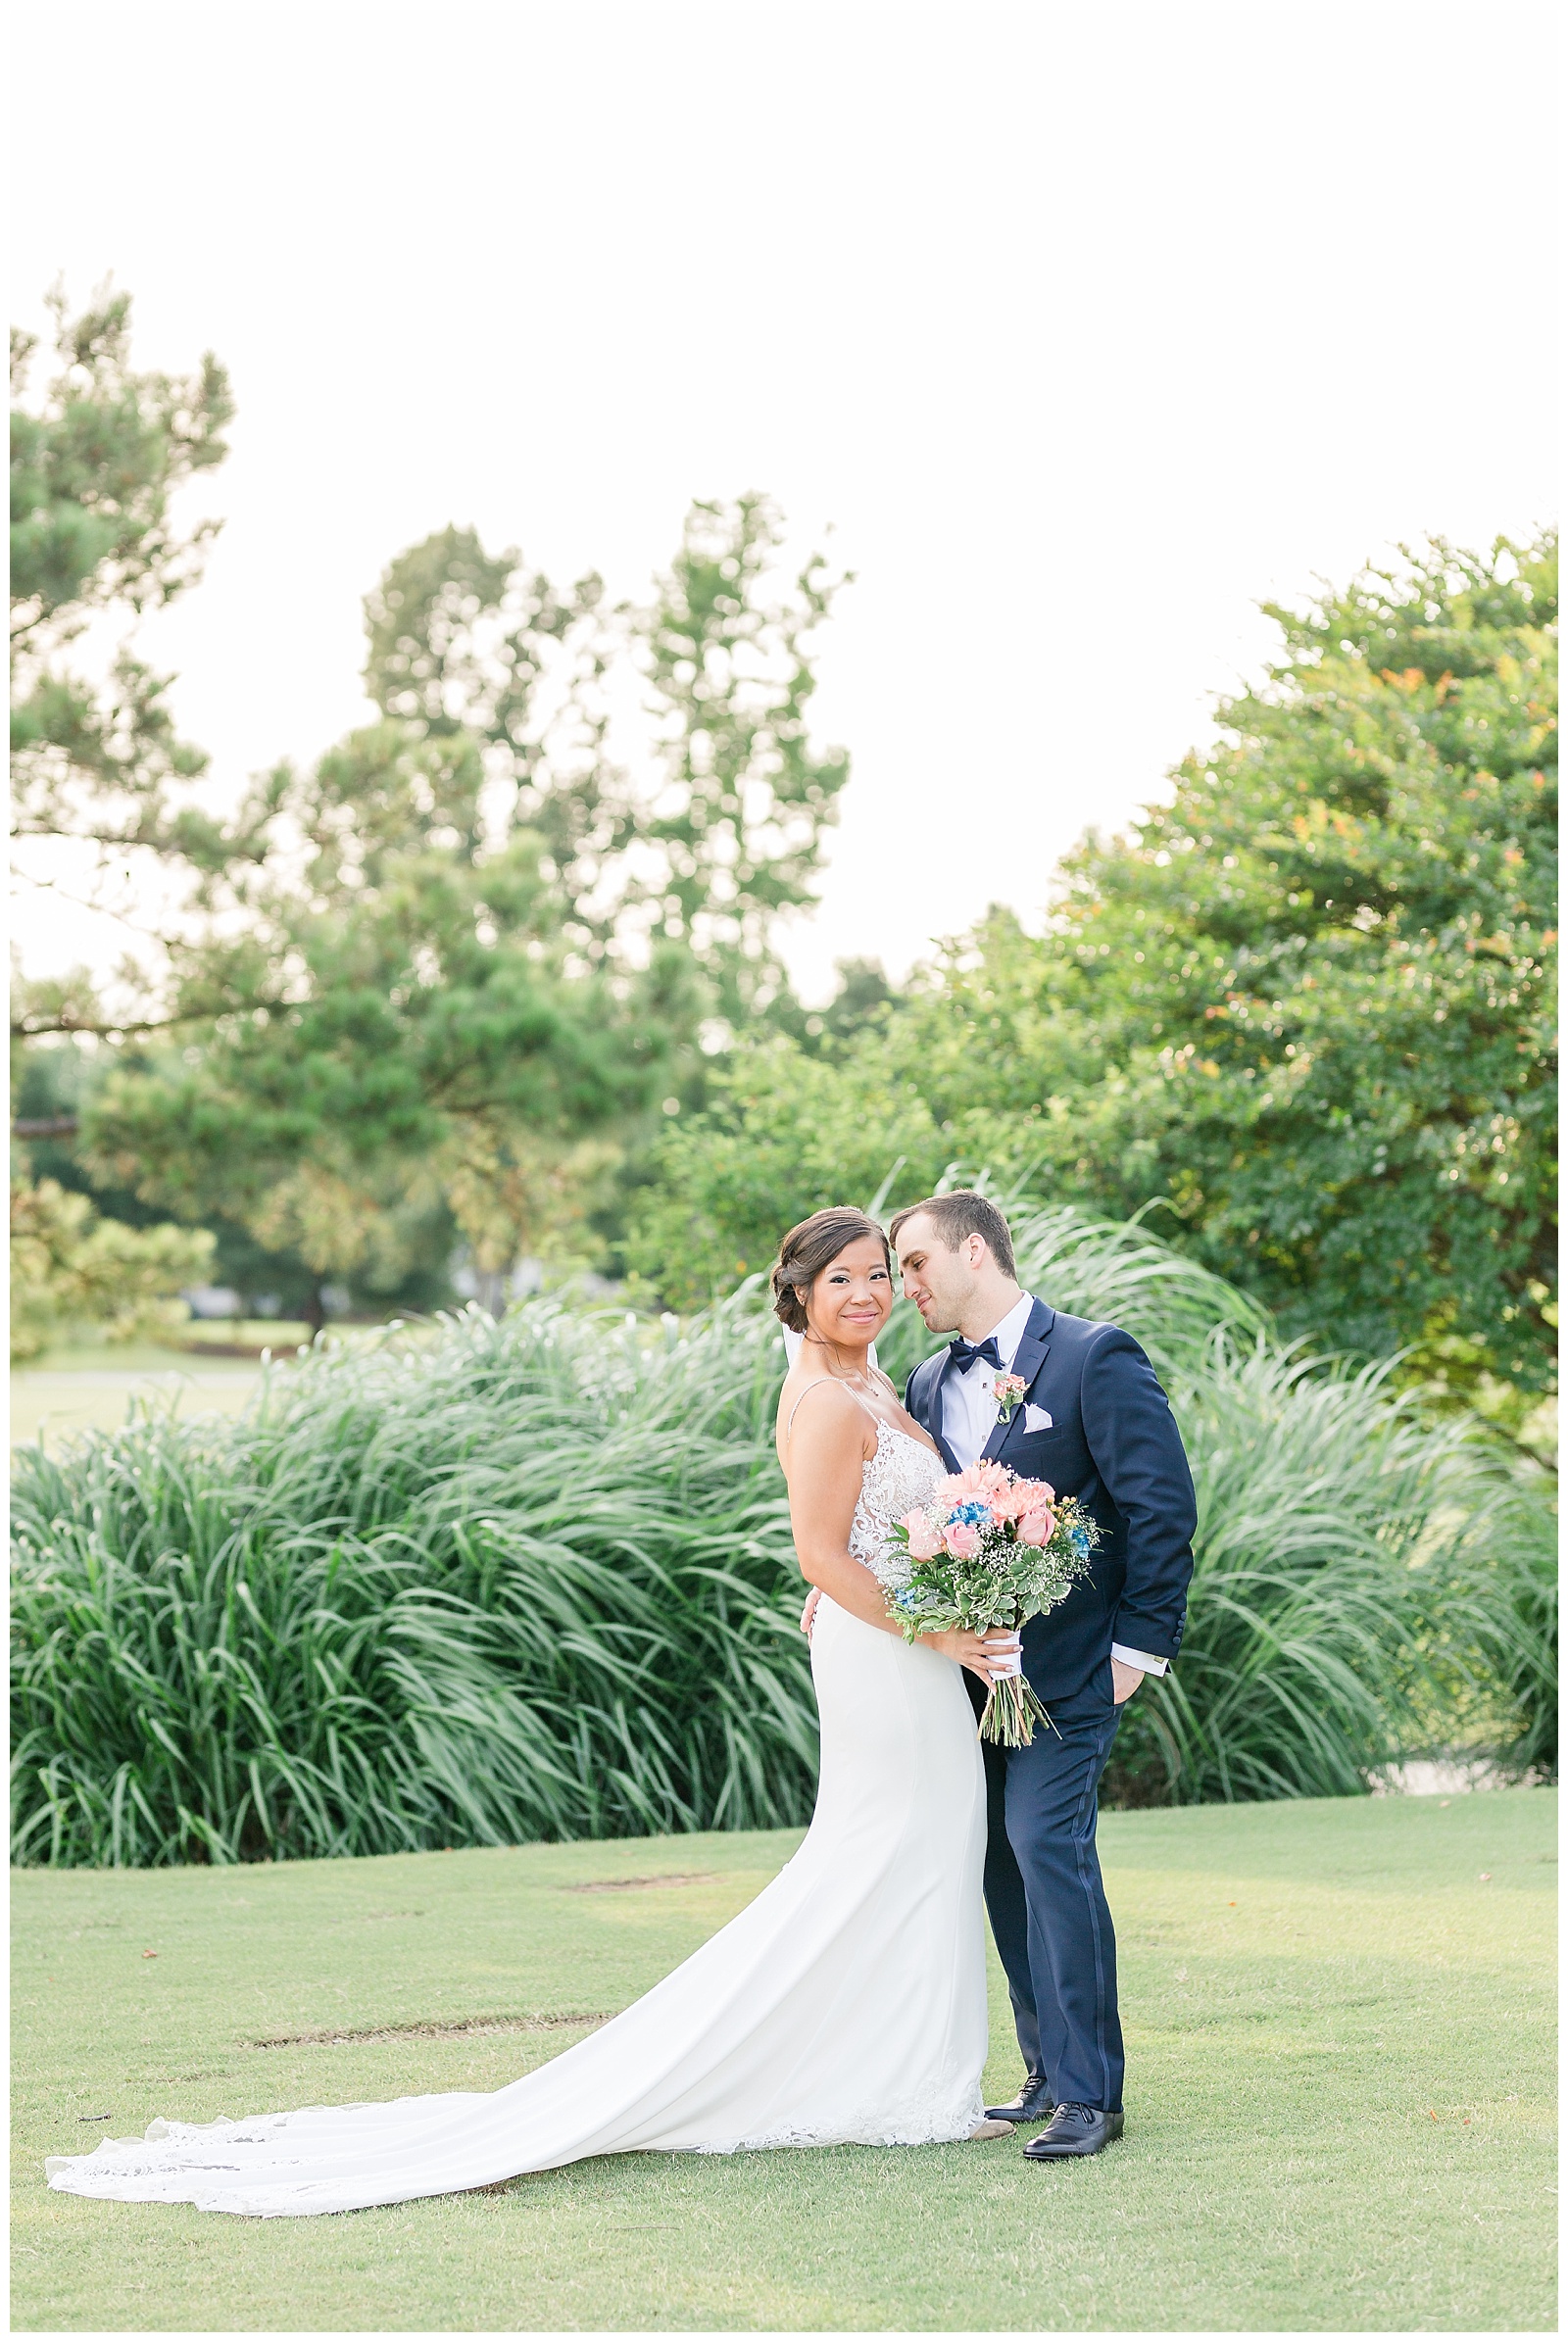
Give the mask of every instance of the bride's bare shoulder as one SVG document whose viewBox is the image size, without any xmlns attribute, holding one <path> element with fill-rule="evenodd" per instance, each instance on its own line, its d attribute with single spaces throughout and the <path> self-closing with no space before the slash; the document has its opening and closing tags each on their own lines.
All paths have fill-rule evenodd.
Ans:
<svg viewBox="0 0 1568 2342">
<path fill-rule="evenodd" d="M 874 1442 L 874 1427 L 868 1422 L 866 1410 L 833 1375 L 790 1374 L 780 1394 L 775 1430 L 779 1451 L 787 1466 L 791 1451 L 854 1445 L 861 1451 Z"/>
</svg>

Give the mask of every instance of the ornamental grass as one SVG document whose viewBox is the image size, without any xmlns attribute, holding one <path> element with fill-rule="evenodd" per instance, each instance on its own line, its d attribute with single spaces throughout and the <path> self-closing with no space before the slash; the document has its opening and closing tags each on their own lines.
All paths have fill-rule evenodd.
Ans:
<svg viewBox="0 0 1568 2342">
<path fill-rule="evenodd" d="M 811 1810 L 817 1733 L 785 1495 L 770 1437 L 783 1345 L 753 1286 L 684 1326 L 535 1299 L 496 1322 L 475 1310 L 363 1346 L 328 1341 L 273 1373 L 237 1423 L 139 1406 L 122 1431 L 18 1452 L 14 1493 L 13 1852 L 22 1865 L 219 1863 L 797 1824 Z M 1252 1301 L 1135 1226 L 1014 1205 L 1023 1281 L 1063 1309 L 1121 1322 L 1147 1345 L 1173 1398 L 1200 1490 L 1198 1562 L 1180 1669 L 1140 1692 L 1119 1735 L 1107 1795 L 1139 1803 L 1358 1793 L 1389 1764 L 1432 1753 L 1485 1754 L 1515 1775 L 1554 1760 L 1554 1538 L 1542 1480 L 1474 1421 L 1437 1416 L 1388 1376 L 1286 1350 Z M 899 1379 L 931 1342 L 902 1304 L 881 1352 Z"/>
</svg>

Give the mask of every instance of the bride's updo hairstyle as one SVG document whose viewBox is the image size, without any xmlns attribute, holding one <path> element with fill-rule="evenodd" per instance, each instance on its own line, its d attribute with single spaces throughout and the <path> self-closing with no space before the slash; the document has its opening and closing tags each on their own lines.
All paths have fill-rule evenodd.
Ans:
<svg viewBox="0 0 1568 2342">
<path fill-rule="evenodd" d="M 868 1236 L 880 1242 L 891 1277 L 892 1263 L 886 1233 L 876 1221 L 856 1207 L 838 1206 L 822 1209 L 790 1230 L 782 1240 L 771 1277 L 775 1314 L 791 1332 L 804 1333 L 807 1328 L 806 1303 L 816 1278 L 850 1244 Z"/>
</svg>

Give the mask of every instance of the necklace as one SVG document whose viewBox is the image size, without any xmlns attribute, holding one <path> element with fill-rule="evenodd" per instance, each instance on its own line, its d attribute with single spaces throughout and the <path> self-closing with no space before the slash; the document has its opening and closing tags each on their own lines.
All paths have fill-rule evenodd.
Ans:
<svg viewBox="0 0 1568 2342">
<path fill-rule="evenodd" d="M 865 1369 L 838 1372 L 831 1362 L 831 1346 L 808 1330 L 804 1341 L 830 1354 L 824 1368 L 828 1378 L 836 1380 L 853 1390 L 859 1389 L 865 1395 L 877 1391 L 877 1386 L 870 1373 Z"/>
</svg>

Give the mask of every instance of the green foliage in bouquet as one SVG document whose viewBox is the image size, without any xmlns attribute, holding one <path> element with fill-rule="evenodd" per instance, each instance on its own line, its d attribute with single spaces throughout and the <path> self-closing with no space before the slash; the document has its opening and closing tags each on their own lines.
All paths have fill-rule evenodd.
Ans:
<svg viewBox="0 0 1568 2342">
<path fill-rule="evenodd" d="M 887 1603 L 910 1642 L 920 1634 L 960 1629 L 984 1635 L 998 1629 L 1016 1631 L 1031 1619 L 1056 1608 L 1087 1574 L 1100 1532 L 1091 1515 L 1070 1495 L 1059 1498 L 1046 1483 L 1020 1478 L 996 1461 L 985 1461 L 949 1478 L 930 1499 L 891 1528 L 892 1546 L 906 1557 Z M 1031 1743 L 1035 1722 L 1052 1722 L 1023 1675 L 994 1679 L 980 1722 L 981 1736 L 1014 1748 Z"/>
</svg>

